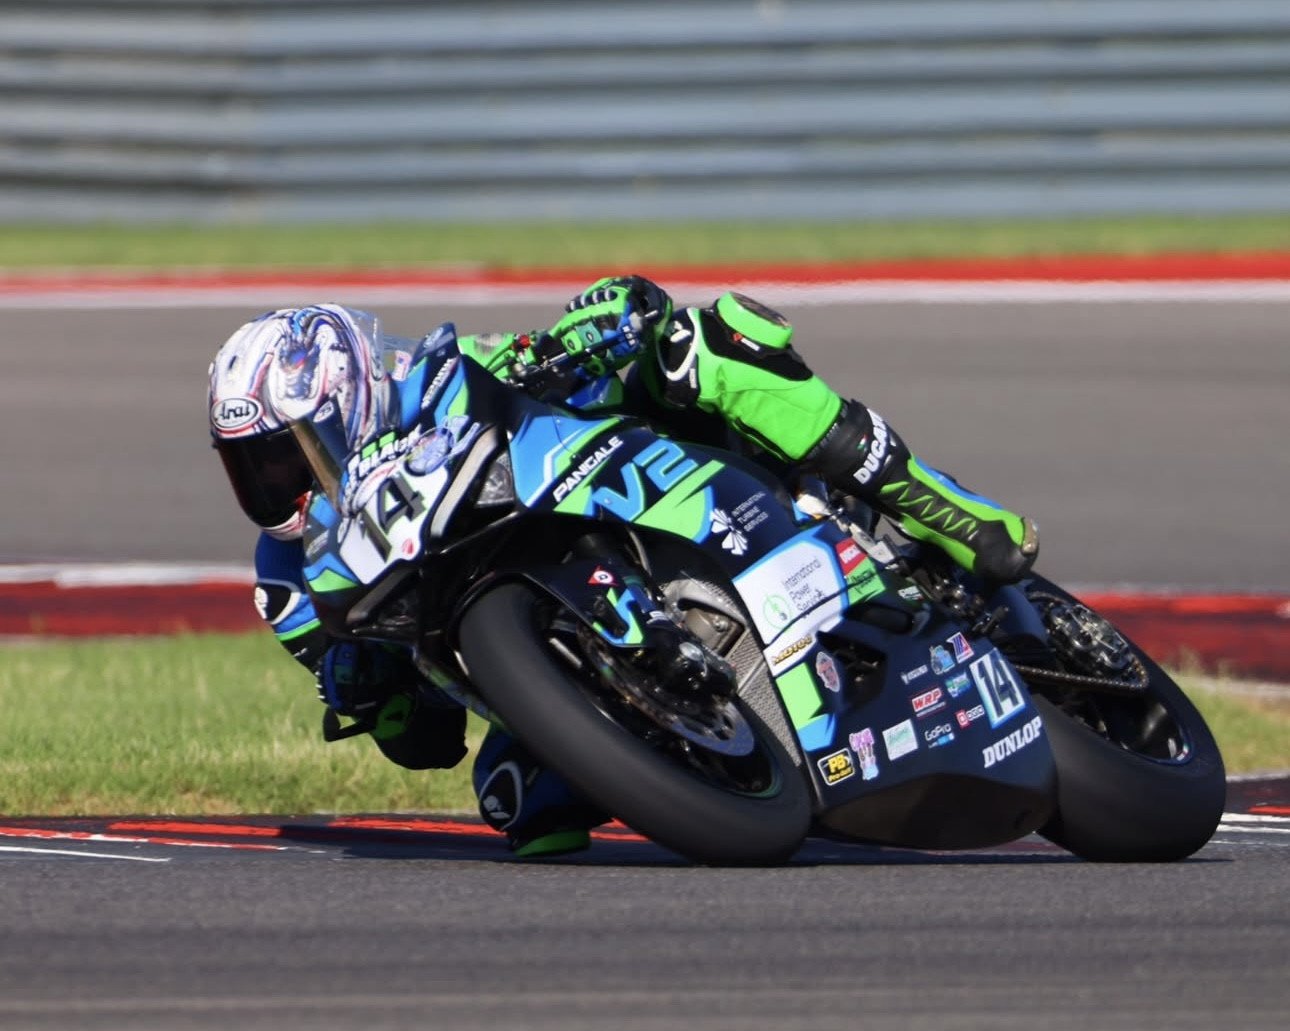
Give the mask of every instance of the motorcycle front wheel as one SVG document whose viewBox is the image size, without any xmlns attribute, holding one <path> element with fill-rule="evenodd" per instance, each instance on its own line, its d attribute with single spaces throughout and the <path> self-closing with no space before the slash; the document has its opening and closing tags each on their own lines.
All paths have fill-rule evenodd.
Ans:
<svg viewBox="0 0 1290 1031">
<path fill-rule="evenodd" d="M 812 808 L 808 783 L 771 732 L 739 699 L 677 700 L 676 706 L 654 685 L 632 681 L 648 677 L 615 653 L 597 652 L 595 637 L 541 592 L 521 583 L 506 583 L 485 593 L 467 610 L 460 623 L 458 646 L 474 687 L 508 727 L 543 763 L 560 774 L 590 801 L 645 836 L 691 860 L 712 865 L 775 865 L 787 861 L 800 847 L 807 834 Z"/>
</svg>

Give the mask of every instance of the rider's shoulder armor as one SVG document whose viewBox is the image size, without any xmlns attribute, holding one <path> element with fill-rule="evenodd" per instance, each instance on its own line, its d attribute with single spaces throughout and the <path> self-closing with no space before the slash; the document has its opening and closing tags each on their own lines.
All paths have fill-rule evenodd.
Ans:
<svg viewBox="0 0 1290 1031">
<path fill-rule="evenodd" d="M 750 352 L 754 357 L 768 353 L 781 352 L 790 347 L 794 329 L 785 316 L 765 305 L 745 295 L 731 291 L 722 295 L 714 304 L 712 312 L 731 344 Z"/>
<path fill-rule="evenodd" d="M 753 366 L 786 380 L 799 381 L 811 378 L 812 374 L 792 346 L 793 327 L 783 316 L 764 305 L 743 295 L 728 292 L 709 308 L 691 307 L 679 310 L 659 334 L 657 359 L 662 381 L 662 393 L 669 403 L 680 406 L 693 405 L 702 394 L 710 394 L 716 381 L 714 371 L 724 360 Z"/>
<path fill-rule="evenodd" d="M 792 346 L 793 327 L 783 315 L 744 295 L 728 292 L 718 299 L 711 309 L 701 309 L 700 316 L 704 326 L 703 340 L 709 353 L 717 358 L 734 360 L 789 381 L 809 380 L 813 374 Z"/>
</svg>

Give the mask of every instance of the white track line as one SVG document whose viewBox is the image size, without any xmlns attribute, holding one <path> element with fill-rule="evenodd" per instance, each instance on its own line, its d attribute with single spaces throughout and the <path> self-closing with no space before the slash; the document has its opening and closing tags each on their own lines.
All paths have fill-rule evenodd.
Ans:
<svg viewBox="0 0 1290 1031">
<path fill-rule="evenodd" d="M 5 852 L 32 853 L 108 859 L 116 859 L 132 861 L 159 863 L 166 863 L 172 860 L 168 857 L 146 857 L 73 850 L 69 849 L 47 848 L 31 846 L 20 846 L 0 845 L 0 851 Z"/>
<path fill-rule="evenodd" d="M 106 563 L 49 563 L 0 565 L 0 584 L 21 584 L 39 582 L 53 582 L 60 587 L 181 586 L 206 583 L 213 584 L 251 584 L 255 580 L 251 564 L 135 562 Z"/>
<path fill-rule="evenodd" d="M 1290 817 L 1275 815 L 1224 813 L 1222 817 L 1223 824 L 1242 824 L 1282 829 L 1290 834 Z"/>
</svg>

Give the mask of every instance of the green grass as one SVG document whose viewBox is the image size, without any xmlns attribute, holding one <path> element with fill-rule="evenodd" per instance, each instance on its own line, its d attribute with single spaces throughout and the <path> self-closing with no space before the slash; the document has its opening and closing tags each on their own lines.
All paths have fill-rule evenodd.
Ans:
<svg viewBox="0 0 1290 1031">
<path fill-rule="evenodd" d="M 0 760 L 0 812 L 11 815 L 146 813 L 207 814 L 248 812 L 475 811 L 467 760 L 452 771 L 410 772 L 387 762 L 367 736 L 326 744 L 319 735 L 321 709 L 310 675 L 287 656 L 271 635 L 254 633 L 5 645 L 0 651 L 0 710 L 7 714 Z M 482 729 L 472 727 L 476 744 Z"/>
<path fill-rule="evenodd" d="M 1209 724 L 1220 746 L 1229 774 L 1290 770 L 1290 701 L 1283 697 L 1278 701 L 1245 695 L 1238 695 L 1202 687 L 1184 676 L 1180 681 Z"/>
<path fill-rule="evenodd" d="M 89 267 L 120 268 L 221 267 L 383 267 L 444 264 L 482 264 L 501 267 L 556 265 L 623 266 L 672 263 L 691 264 L 750 261 L 817 261 L 1084 253 L 1141 254 L 1187 251 L 1290 250 L 1290 213 L 1223 217 L 1144 217 L 1115 219 L 829 223 L 604 223 L 300 225 L 6 225 L 0 232 L 0 268 Z"/>
<path fill-rule="evenodd" d="M 5 714 L 4 745 L 0 757 L 0 813 L 11 815 L 181 814 L 425 811 L 474 812 L 475 804 L 469 784 L 470 756 L 452 771 L 409 772 L 386 761 L 366 736 L 326 745 L 319 736 L 320 707 L 310 678 L 266 633 L 9 644 L 0 647 L 0 711 Z M 1193 688 L 1191 693 L 1213 726 L 1232 773 L 1290 768 L 1290 706 L 1275 707 Z M 472 721 L 472 744 L 477 744 L 483 727 Z"/>
</svg>

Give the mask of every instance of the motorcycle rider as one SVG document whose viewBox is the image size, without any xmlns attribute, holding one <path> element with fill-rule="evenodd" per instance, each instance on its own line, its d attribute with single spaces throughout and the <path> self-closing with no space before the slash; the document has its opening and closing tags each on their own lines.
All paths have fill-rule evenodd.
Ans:
<svg viewBox="0 0 1290 1031">
<path fill-rule="evenodd" d="M 985 580 L 1004 583 L 1024 577 L 1038 553 L 1035 524 L 970 491 L 920 461 L 876 411 L 855 400 L 844 400 L 808 368 L 792 345 L 793 327 L 783 316 L 747 297 L 727 291 L 710 306 L 677 309 L 662 288 L 639 275 L 602 278 L 570 301 L 556 325 L 541 332 L 479 334 L 458 339 L 459 350 L 500 377 L 574 406 L 641 405 L 693 437 L 729 427 L 756 451 L 857 497 Z M 465 710 L 419 675 L 409 656 L 393 646 L 328 638 L 304 586 L 302 533 L 313 478 L 288 426 L 332 401 L 341 412 L 349 447 L 364 443 L 399 399 L 398 364 L 415 362 L 416 344 L 383 334 L 375 317 L 336 304 L 269 312 L 241 327 L 223 344 L 210 368 L 209 414 L 212 438 L 243 511 L 262 529 L 255 552 L 257 609 L 286 649 L 316 674 L 320 698 L 336 713 L 361 718 L 386 758 L 412 769 L 454 767 L 464 756 Z M 520 856 L 549 855 L 587 847 L 589 829 L 605 819 L 496 725 L 484 739 L 472 773 L 482 815 Z M 569 355 L 558 377 L 535 380 L 548 358 Z"/>
</svg>

